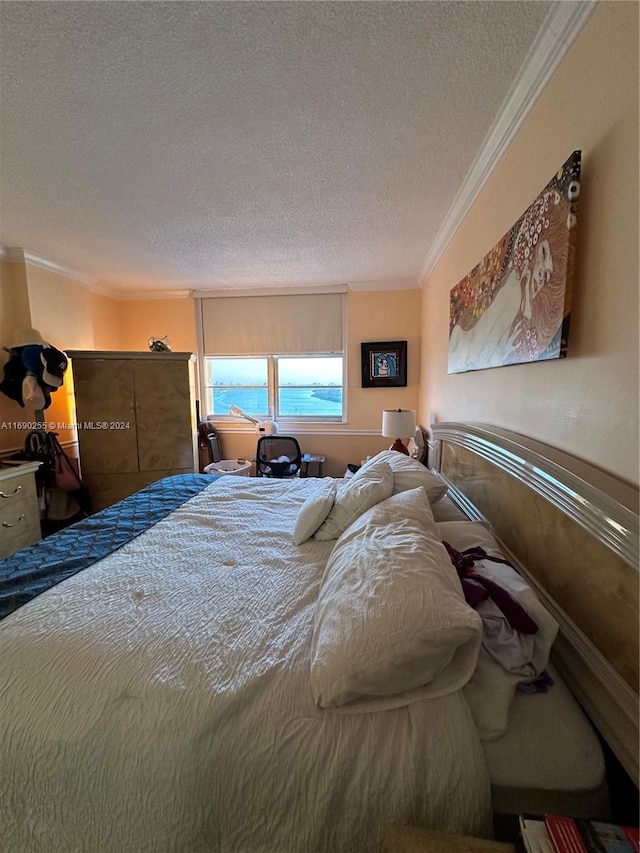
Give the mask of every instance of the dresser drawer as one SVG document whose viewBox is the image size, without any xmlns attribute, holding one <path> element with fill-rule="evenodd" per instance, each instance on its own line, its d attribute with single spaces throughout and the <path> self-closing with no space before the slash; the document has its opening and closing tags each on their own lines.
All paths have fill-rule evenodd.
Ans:
<svg viewBox="0 0 640 853">
<path fill-rule="evenodd" d="M 18 472 L 0 479 L 0 558 L 7 556 L 22 548 L 34 543 L 40 539 L 40 524 L 37 498 L 33 473 Z"/>
</svg>

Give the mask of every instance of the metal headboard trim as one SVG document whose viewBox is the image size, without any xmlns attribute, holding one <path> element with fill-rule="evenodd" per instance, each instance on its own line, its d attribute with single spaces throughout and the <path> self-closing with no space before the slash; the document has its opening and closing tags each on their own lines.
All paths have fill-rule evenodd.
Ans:
<svg viewBox="0 0 640 853">
<path fill-rule="evenodd" d="M 559 509 L 630 566 L 639 571 L 639 528 L 638 513 L 631 508 L 585 480 L 567 466 L 577 463 L 584 474 L 590 470 L 613 484 L 613 478 L 558 451 L 553 451 L 557 458 L 565 462 L 564 466 L 533 449 L 532 445 L 540 445 L 508 431 L 482 424 L 467 424 L 451 422 L 431 425 L 436 461 L 435 467 L 439 469 L 441 442 L 445 440 L 470 450 L 513 476 Z M 627 487 L 616 481 L 618 491 L 627 492 Z M 628 487 L 628 502 L 633 503 L 633 490 Z"/>
</svg>

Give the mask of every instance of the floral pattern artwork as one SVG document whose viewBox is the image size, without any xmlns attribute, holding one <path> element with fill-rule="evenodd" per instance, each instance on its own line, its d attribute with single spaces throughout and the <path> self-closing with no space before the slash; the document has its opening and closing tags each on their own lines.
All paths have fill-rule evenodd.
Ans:
<svg viewBox="0 0 640 853">
<path fill-rule="evenodd" d="M 449 355 L 448 372 L 455 373 L 527 362 L 561 358 L 566 356 L 570 317 L 578 200 L 580 193 L 581 151 L 575 151 L 512 228 L 450 292 Z"/>
</svg>

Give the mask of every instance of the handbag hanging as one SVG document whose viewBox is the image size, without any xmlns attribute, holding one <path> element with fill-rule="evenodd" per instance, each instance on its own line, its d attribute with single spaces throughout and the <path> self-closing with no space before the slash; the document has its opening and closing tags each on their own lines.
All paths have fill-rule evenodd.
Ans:
<svg viewBox="0 0 640 853">
<path fill-rule="evenodd" d="M 64 492 L 75 492 L 82 488 L 83 485 L 79 473 L 79 465 L 77 459 L 67 455 L 58 441 L 55 433 L 49 433 L 49 439 L 51 452 L 54 457 L 54 481 L 56 488 Z"/>
</svg>

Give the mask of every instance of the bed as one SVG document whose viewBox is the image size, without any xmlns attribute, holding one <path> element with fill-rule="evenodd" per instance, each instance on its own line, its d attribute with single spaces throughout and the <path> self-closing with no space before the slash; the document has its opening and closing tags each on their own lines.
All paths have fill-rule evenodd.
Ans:
<svg viewBox="0 0 640 853">
<path fill-rule="evenodd" d="M 167 479 L 0 564 L 0 759 L 3 768 L 0 804 L 0 848 L 8 853 L 79 851 L 301 853 L 382 850 L 385 827 L 396 822 L 480 836 L 491 835 L 493 811 L 517 810 L 534 796 L 579 798 L 590 816 L 606 816 L 606 782 L 595 736 L 556 668 L 551 691 L 526 696 L 516 686 L 538 678 L 509 678 L 500 695 L 507 730 L 499 733 L 482 730 L 483 696 L 472 696 L 483 646 L 483 617 L 465 602 L 458 576 L 444 546 L 440 525 L 483 522 L 450 470 L 443 479 L 423 466 L 392 463 L 384 453 L 352 481 L 317 479 L 272 480 L 194 475 Z M 512 749 L 529 747 L 541 704 L 533 712 L 527 700 L 545 704 L 547 720 L 556 720 L 563 702 L 582 728 L 569 758 L 581 779 L 557 779 L 547 760 L 544 784 L 509 777 Z M 548 644 L 557 611 L 541 643 Z"/>
</svg>

